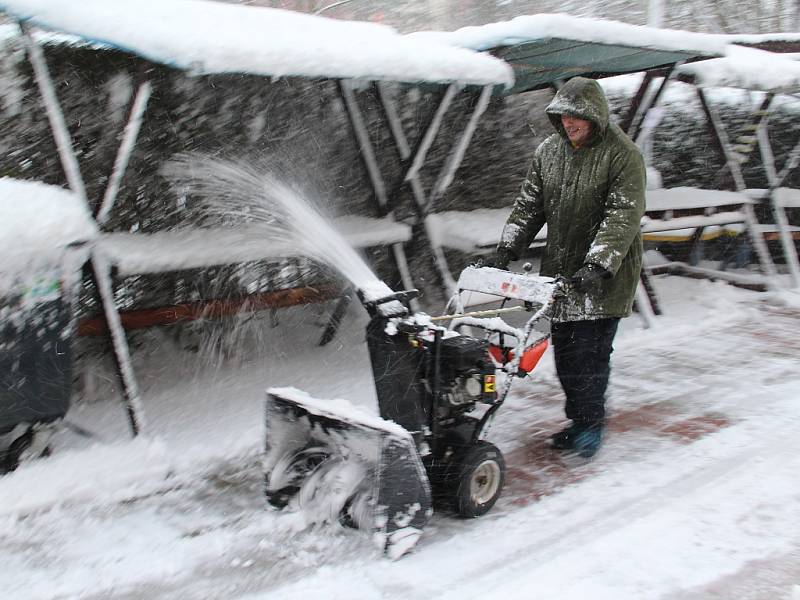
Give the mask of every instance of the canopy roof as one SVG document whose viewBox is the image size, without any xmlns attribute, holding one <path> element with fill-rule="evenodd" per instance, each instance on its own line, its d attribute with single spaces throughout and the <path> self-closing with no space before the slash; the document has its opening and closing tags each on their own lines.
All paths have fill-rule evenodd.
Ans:
<svg viewBox="0 0 800 600">
<path fill-rule="evenodd" d="M 466 49 L 446 46 L 401 35 L 393 29 L 379 24 L 336 20 L 284 10 L 228 4 L 202 0 L 15 0 L 0 0 L 0 9 L 13 17 L 50 31 L 72 34 L 87 42 L 104 44 L 139 55 L 149 60 L 198 74 L 241 73 L 269 76 L 296 76 L 418 82 L 456 82 L 479 85 L 496 84 L 510 85 L 514 79 L 510 67 L 496 58 Z"/>
<path fill-rule="evenodd" d="M 466 27 L 453 32 L 421 32 L 411 35 L 416 38 L 446 43 L 453 46 L 478 50 L 487 50 L 511 64 L 515 73 L 515 85 L 506 93 L 513 93 L 548 87 L 556 81 L 579 75 L 598 77 L 637 72 L 673 64 L 678 61 L 723 56 L 728 42 L 725 36 L 703 34 L 638 26 L 612 21 L 574 17 L 562 14 L 541 14 L 518 17 L 509 21 L 474 27 Z"/>
<path fill-rule="evenodd" d="M 725 57 L 681 66 L 677 72 L 681 80 L 703 87 L 726 87 L 782 93 L 794 93 L 800 91 L 800 62 L 793 60 L 793 56 L 777 54 L 757 49 L 738 46 L 731 46 L 727 49 Z"/>
</svg>

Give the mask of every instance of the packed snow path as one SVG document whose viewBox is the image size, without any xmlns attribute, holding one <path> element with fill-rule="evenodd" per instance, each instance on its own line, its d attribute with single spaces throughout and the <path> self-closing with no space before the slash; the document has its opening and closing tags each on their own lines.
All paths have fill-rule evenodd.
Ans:
<svg viewBox="0 0 800 600">
<path fill-rule="evenodd" d="M 793 294 L 767 296 L 718 284 L 667 278 L 657 280 L 667 313 L 657 330 L 643 330 L 635 317 L 625 322 L 613 358 L 610 431 L 601 453 L 591 463 L 573 462 L 547 449 L 547 435 L 560 426 L 562 397 L 548 355 L 535 378 L 520 384 L 497 419 L 491 437 L 505 453 L 509 468 L 507 487 L 496 507 L 484 518 L 468 521 L 436 514 L 414 554 L 394 563 L 379 559 L 365 535 L 346 529 L 302 530 L 296 517 L 267 512 L 262 498 L 256 423 L 238 448 L 197 465 L 197 454 L 169 462 L 169 468 L 137 469 L 120 459 L 121 492 L 74 495 L 67 488 L 59 506 L 18 500 L 0 503 L 0 590 L 14 598 L 175 598 L 318 599 L 541 598 L 797 598 L 800 593 L 800 398 L 800 303 Z M 13 486 L 29 486 L 29 499 L 37 493 L 30 477 L 90 456 L 78 449 L 25 468 L 0 482 L 0 497 Z M 349 384 L 369 384 L 358 334 L 339 340 L 350 364 L 361 370 Z M 202 435 L 200 417 L 170 420 L 161 417 L 163 444 L 179 445 L 180 436 L 170 437 L 169 426 Z M 120 450 L 149 465 L 152 453 L 172 454 L 149 443 L 124 443 Z M 217 420 L 207 424 L 209 439 L 240 434 Z M 97 409 L 80 414 L 85 424 L 103 412 Z M 243 376 L 239 394 L 252 394 Z M 233 407 L 237 389 L 227 389 Z M 341 364 L 327 366 L 341 374 Z"/>
</svg>

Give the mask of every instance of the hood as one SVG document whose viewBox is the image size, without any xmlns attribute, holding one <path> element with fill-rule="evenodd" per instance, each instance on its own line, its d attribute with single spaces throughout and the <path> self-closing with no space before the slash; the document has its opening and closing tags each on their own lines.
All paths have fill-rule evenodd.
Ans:
<svg viewBox="0 0 800 600">
<path fill-rule="evenodd" d="M 565 114 L 590 121 L 594 124 L 594 133 L 589 141 L 590 145 L 604 136 L 609 124 L 609 109 L 607 100 L 602 88 L 595 80 L 582 77 L 574 77 L 564 84 L 559 90 L 547 108 L 546 112 L 555 129 L 565 138 L 567 137 L 561 122 L 561 116 Z"/>
</svg>

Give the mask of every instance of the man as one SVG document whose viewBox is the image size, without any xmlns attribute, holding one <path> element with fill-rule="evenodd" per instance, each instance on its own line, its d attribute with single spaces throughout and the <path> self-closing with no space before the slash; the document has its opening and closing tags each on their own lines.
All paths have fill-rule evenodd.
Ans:
<svg viewBox="0 0 800 600">
<path fill-rule="evenodd" d="M 551 437 L 553 448 L 573 451 L 586 458 L 593 457 L 601 444 L 605 414 L 605 394 L 609 379 L 612 345 L 620 318 L 630 315 L 640 273 L 642 254 L 640 223 L 645 207 L 645 165 L 639 150 L 617 125 L 609 122 L 609 107 L 602 89 L 596 81 L 576 76 L 561 87 L 546 111 L 556 131 L 536 149 L 527 177 L 504 228 L 496 253 L 495 266 L 505 269 L 509 262 L 519 258 L 541 228 L 547 224 L 547 238 L 540 269 L 541 275 L 566 277 L 570 282 L 566 296 L 557 302 L 552 322 L 552 339 L 558 376 L 567 398 L 565 411 L 572 424 Z"/>
</svg>

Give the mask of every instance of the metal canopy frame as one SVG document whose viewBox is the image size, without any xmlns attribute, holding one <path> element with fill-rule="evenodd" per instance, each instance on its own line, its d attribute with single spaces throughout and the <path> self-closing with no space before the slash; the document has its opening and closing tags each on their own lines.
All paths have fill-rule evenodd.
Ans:
<svg viewBox="0 0 800 600">
<path fill-rule="evenodd" d="M 641 148 L 661 117 L 650 118 L 652 109 L 656 107 L 670 81 L 678 80 L 694 84 L 685 76 L 676 74 L 679 63 L 670 68 L 655 71 L 644 78 L 635 96 L 630 112 L 623 121 L 630 136 Z M 708 97 L 699 86 L 694 86 L 717 148 L 725 163 L 725 169 L 730 172 L 733 181 L 727 186 L 744 195 L 746 189 L 739 160 L 742 155 L 737 153 L 730 141 L 727 131 L 715 107 L 708 101 Z M 769 287 L 776 270 L 760 230 L 752 203 L 744 202 L 740 208 L 741 218 L 754 249 L 762 271 L 767 278 L 765 285 Z M 703 277 L 724 277 L 723 269 L 693 269 L 681 263 L 675 263 L 676 272 Z M 650 282 L 647 270 L 642 269 L 642 285 L 646 291 L 651 307 L 656 315 L 659 311 L 657 298 Z M 696 227 L 690 242 L 692 256 L 699 247 L 705 226 Z M 656 92 L 652 91 L 653 84 L 659 77 L 663 77 Z"/>
<path fill-rule="evenodd" d="M 110 264 L 95 246 L 90 255 L 91 276 L 101 300 L 101 308 L 112 341 L 118 376 L 122 384 L 123 400 L 131 431 L 134 436 L 138 435 L 145 426 L 145 418 L 139 390 L 132 365 L 129 347 L 115 302 Z M 19 22 L 22 37 L 34 72 L 34 76 L 44 104 L 52 133 L 55 139 L 59 156 L 70 189 L 91 208 L 77 158 L 52 79 L 41 48 L 33 38 L 29 27 L 25 23 Z M 150 95 L 151 85 L 147 80 L 140 84 L 135 97 L 130 104 L 129 114 L 112 172 L 95 218 L 99 228 L 103 223 L 114 204 L 129 158 L 138 136 L 141 122 Z"/>
<path fill-rule="evenodd" d="M 445 117 L 459 92 L 472 93 L 459 84 L 451 84 L 444 90 L 427 124 L 423 128 L 421 134 L 413 148 L 401 122 L 394 98 L 389 94 L 385 83 L 375 82 L 373 86 L 383 111 L 384 120 L 390 131 L 401 166 L 401 175 L 389 191 L 375 156 L 375 152 L 368 134 L 360 107 L 350 82 L 343 80 L 340 84 L 340 88 L 377 201 L 381 216 L 392 215 L 399 201 L 399 196 L 405 185 L 409 186 L 414 201 L 415 223 L 418 234 L 414 242 L 427 248 L 431 255 L 436 273 L 443 292 L 446 296 L 452 293 L 456 285 L 448 266 L 443 249 L 438 243 L 427 218 L 438 200 L 444 195 L 463 159 L 480 117 L 485 111 L 495 85 L 484 85 L 477 94 L 477 99 L 460 135 L 451 148 L 430 190 L 426 193 L 420 177 L 420 170 L 426 162 L 428 154 L 440 131 Z M 392 248 L 403 283 L 408 289 L 414 287 L 402 244 L 395 244 Z"/>
<path fill-rule="evenodd" d="M 558 89 L 565 80 L 575 76 L 582 76 L 597 79 L 625 74 L 644 72 L 643 81 L 632 99 L 627 113 L 620 123 L 621 128 L 638 144 L 642 146 L 658 121 L 649 118 L 650 111 L 657 107 L 669 82 L 674 79 L 676 69 L 680 64 L 713 58 L 715 55 L 691 51 L 664 50 L 618 44 L 610 44 L 553 37 L 534 40 L 529 40 L 519 44 L 494 48 L 489 52 L 511 64 L 515 74 L 515 85 L 503 93 L 514 94 L 549 88 Z M 647 327 L 654 325 L 654 316 L 662 313 L 648 273 L 643 268 L 640 279 L 641 284 L 637 289 L 635 303 Z M 651 85 L 660 76 L 664 80 L 654 92 Z"/>
<path fill-rule="evenodd" d="M 715 139 L 717 150 L 726 162 L 718 176 L 721 182 L 733 185 L 737 191 L 744 192 L 747 188 L 741 167 L 750 159 L 754 152 L 758 148 L 769 187 L 765 199 L 769 204 L 774 218 L 793 288 L 800 287 L 800 262 L 784 206 L 779 199 L 776 190 L 781 187 L 788 176 L 800 163 L 800 139 L 788 154 L 780 170 L 776 164 L 768 129 L 771 110 L 779 94 L 795 95 L 789 90 L 776 91 L 764 90 L 765 97 L 751 113 L 749 121 L 745 126 L 745 133 L 732 141 L 726 127 L 717 110 L 708 100 L 707 93 L 692 76 L 681 76 L 679 80 L 694 86 Z M 748 232 L 765 273 L 773 276 L 777 273 L 752 205 L 748 211 Z"/>
<path fill-rule="evenodd" d="M 800 163 L 800 140 L 794 147 L 781 170 L 775 168 L 766 128 L 774 94 L 769 92 L 761 105 L 753 111 L 748 135 L 741 136 L 733 143 L 719 114 L 704 91 L 690 76 L 676 74 L 681 63 L 712 58 L 695 56 L 668 66 L 647 71 L 639 88 L 633 98 L 628 112 L 619 124 L 639 146 L 643 146 L 652 130 L 657 126 L 660 116 L 650 112 L 657 107 L 667 86 L 671 81 L 678 80 L 694 86 L 717 149 L 724 161 L 723 171 L 729 178 L 721 184 L 743 194 L 747 190 L 741 167 L 757 145 L 762 155 L 770 184 L 770 200 L 793 281 L 796 287 L 800 278 L 796 249 L 792 241 L 784 208 L 777 202 L 774 191 L 791 171 Z M 752 203 L 743 203 L 740 209 L 747 234 L 751 241 L 762 271 L 766 277 L 766 288 L 772 287 L 776 270 L 760 228 Z M 650 307 L 642 307 L 641 296 L 637 297 L 637 305 L 648 313 L 651 308 L 654 314 L 661 314 L 647 271 L 642 269 L 642 287 L 647 291 Z M 705 269 L 690 272 L 691 275 L 715 277 L 723 272 Z M 693 246 L 699 243 L 704 228 L 700 226 L 693 237 Z M 663 78 L 657 89 L 653 91 L 653 84 L 659 78 Z"/>
<path fill-rule="evenodd" d="M 466 88 L 456 83 L 447 86 L 430 121 L 413 150 L 402 127 L 394 101 L 385 92 L 384 85 L 375 82 L 388 125 L 404 167 L 403 177 L 388 191 L 371 143 L 364 118 L 351 81 L 338 79 L 339 87 L 374 193 L 380 217 L 392 216 L 400 190 L 406 184 L 411 187 L 419 223 L 423 224 L 424 238 L 420 240 L 430 248 L 444 293 L 449 293 L 455 285 L 446 263 L 442 249 L 435 243 L 424 217 L 435 203 L 445 192 L 462 160 L 480 116 L 485 110 L 495 84 L 480 87 L 476 104 L 461 135 L 451 150 L 431 190 L 426 194 L 418 175 L 438 134 L 443 120 L 456 95 Z M 124 405 L 133 437 L 141 434 L 147 425 L 121 316 L 115 302 L 112 264 L 98 247 L 93 247 L 90 260 L 90 274 L 100 297 L 102 319 L 111 338 L 117 374 L 122 385 Z M 41 48 L 25 22 L 18 22 L 39 91 L 42 98 L 68 185 L 91 209 L 80 167 L 50 73 Z M 106 222 L 113 208 L 126 170 L 137 140 L 154 84 L 139 74 L 137 92 L 129 102 L 128 117 L 122 133 L 112 171 L 102 197 L 98 201 L 94 217 L 99 229 Z M 391 254 L 404 286 L 414 287 L 403 244 L 394 242 L 391 246 Z M 351 296 L 346 293 L 335 308 L 321 341 L 325 343 L 332 338 Z M 466 89 L 473 94 L 474 86 Z"/>
<path fill-rule="evenodd" d="M 772 101 L 773 97 L 770 93 L 768 97 L 769 102 L 765 106 L 759 119 L 756 131 L 756 137 L 769 185 L 769 200 L 779 233 L 781 244 L 790 274 L 792 288 L 800 288 L 800 262 L 786 213 L 786 207 L 779 198 L 776 190 L 781 187 L 786 178 L 800 163 L 800 139 L 790 151 L 782 168 L 778 172 L 768 131 L 769 112 L 768 108 Z"/>
</svg>

